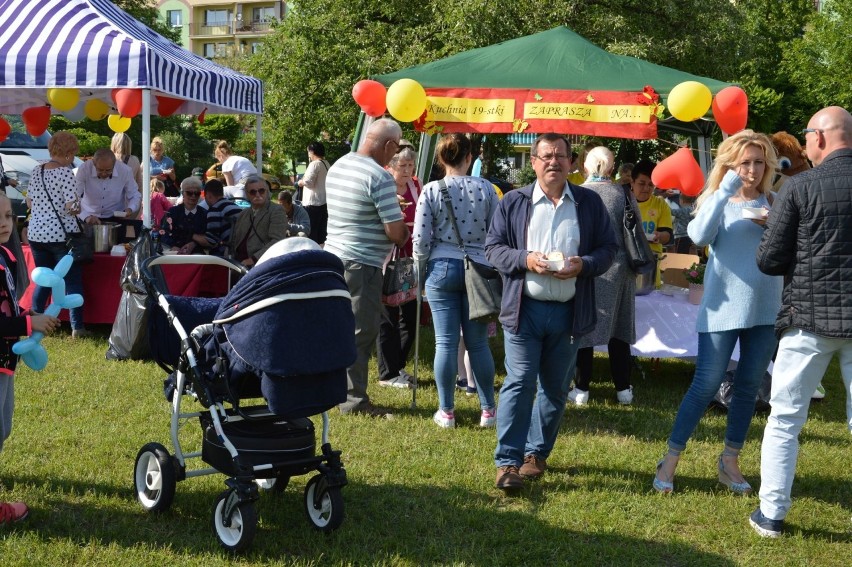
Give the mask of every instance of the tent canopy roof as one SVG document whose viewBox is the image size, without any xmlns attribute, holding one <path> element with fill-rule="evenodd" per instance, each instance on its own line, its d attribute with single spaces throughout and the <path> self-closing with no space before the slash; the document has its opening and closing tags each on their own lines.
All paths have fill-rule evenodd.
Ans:
<svg viewBox="0 0 852 567">
<path fill-rule="evenodd" d="M 177 111 L 184 114 L 198 114 L 202 112 L 261 114 L 263 109 L 262 82 L 211 62 L 180 47 L 131 17 L 107 0 L 0 0 L 0 113 L 17 114 L 27 108 L 46 104 L 46 89 L 52 87 L 80 88 L 82 100 L 97 98 L 111 104 L 110 91 L 114 88 L 150 88 L 154 93 L 187 100 Z"/>
<path fill-rule="evenodd" d="M 666 96 L 676 84 L 690 80 L 704 83 L 713 94 L 731 84 L 694 75 L 632 57 L 612 54 L 595 45 L 565 26 L 560 26 L 550 30 L 457 54 L 437 61 L 411 67 L 373 78 L 387 86 L 402 78 L 411 78 L 426 88 L 515 88 L 634 92 L 641 92 L 646 85 L 651 85 L 659 95 Z"/>
</svg>

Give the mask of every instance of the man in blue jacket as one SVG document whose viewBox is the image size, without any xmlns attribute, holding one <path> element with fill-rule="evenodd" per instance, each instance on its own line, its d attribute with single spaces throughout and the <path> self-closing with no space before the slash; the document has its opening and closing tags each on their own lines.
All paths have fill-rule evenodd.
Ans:
<svg viewBox="0 0 852 567">
<path fill-rule="evenodd" d="M 504 285 L 500 319 L 504 329 L 506 377 L 500 395 L 497 413 L 496 486 L 507 491 L 522 488 L 524 478 L 535 479 L 544 474 L 547 459 L 554 445 L 565 406 L 580 336 L 594 329 L 596 318 L 593 278 L 604 273 L 611 266 L 617 250 L 616 236 L 605 207 L 596 192 L 566 182 L 571 166 L 571 149 L 565 138 L 555 133 L 538 136 L 531 149 L 532 164 L 537 176 L 535 184 L 505 194 L 493 218 L 486 240 L 486 255 L 490 263 L 502 274 Z"/>
</svg>

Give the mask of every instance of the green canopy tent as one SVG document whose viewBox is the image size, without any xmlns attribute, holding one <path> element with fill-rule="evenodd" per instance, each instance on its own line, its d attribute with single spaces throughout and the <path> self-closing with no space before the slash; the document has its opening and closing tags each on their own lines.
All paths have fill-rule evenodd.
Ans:
<svg viewBox="0 0 852 567">
<path fill-rule="evenodd" d="M 643 95 L 648 86 L 663 101 L 675 86 L 685 81 L 695 81 L 705 84 L 714 95 L 731 84 L 694 75 L 631 57 L 612 54 L 598 47 L 565 26 L 560 26 L 550 30 L 457 54 L 435 62 L 414 66 L 372 78 L 387 86 L 402 78 L 414 79 L 425 88 L 428 100 L 426 117 L 414 124 L 424 134 L 418 171 L 421 176 L 429 169 L 436 134 L 442 132 L 513 133 L 524 132 L 578 134 L 641 139 L 656 139 L 658 127 L 691 136 L 695 141 L 699 162 L 705 171 L 709 169 L 710 137 L 716 124 L 707 118 L 686 124 L 672 119 L 657 121 L 653 99 Z"/>
</svg>

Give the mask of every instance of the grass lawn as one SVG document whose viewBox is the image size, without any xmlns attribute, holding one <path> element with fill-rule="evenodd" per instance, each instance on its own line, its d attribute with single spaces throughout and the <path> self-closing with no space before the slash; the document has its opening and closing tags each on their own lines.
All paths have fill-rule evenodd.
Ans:
<svg viewBox="0 0 852 567">
<path fill-rule="evenodd" d="M 142 445 L 155 440 L 172 450 L 168 435 L 169 409 L 162 393 L 163 372 L 153 363 L 105 361 L 107 327 L 95 338 L 73 342 L 65 333 L 44 340 L 51 361 L 41 374 L 19 365 L 15 427 L 0 458 L 0 499 L 26 501 L 32 510 L 29 520 L 12 528 L 0 528 L 0 556 L 3 566 L 110 565 L 470 565 L 481 566 L 528 565 L 852 565 L 852 439 L 845 425 L 845 399 L 837 365 L 833 363 L 824 382 L 828 398 L 813 405 L 804 433 L 786 536 L 778 540 L 760 540 L 748 525 L 747 517 L 757 505 L 757 497 L 734 497 L 717 482 L 715 467 L 725 426 L 724 415 L 711 410 L 700 424 L 678 470 L 675 495 L 660 496 L 650 488 L 655 464 L 663 453 L 676 410 L 687 387 L 692 366 L 679 360 L 642 361 L 647 377 L 644 381 L 634 373 L 635 405 L 617 406 L 611 382 L 593 382 L 589 406 L 568 409 L 545 477 L 511 498 L 493 487 L 495 431 L 479 429 L 477 398 L 456 395 L 457 429 L 441 430 L 430 421 L 438 400 L 431 373 L 432 337 L 423 332 L 417 408 L 412 408 L 410 391 L 371 387 L 374 402 L 395 408 L 395 419 L 388 421 L 331 412 L 331 442 L 342 451 L 350 483 L 343 490 L 346 517 L 340 529 L 328 536 L 314 530 L 303 514 L 303 490 L 309 476 L 295 477 L 284 493 L 264 493 L 256 506 L 260 517 L 257 536 L 248 552 L 236 558 L 220 550 L 211 526 L 213 500 L 225 487 L 222 474 L 179 482 L 173 506 L 162 515 L 144 513 L 134 498 L 132 477 L 135 456 Z M 766 415 L 756 416 L 740 463 L 747 480 L 759 485 L 759 451 Z M 190 421 L 181 429 L 186 441 L 201 438 L 198 421 Z M 502 381 L 502 344 L 494 343 L 499 385 Z M 606 359 L 600 356 L 596 376 L 607 377 Z"/>
</svg>

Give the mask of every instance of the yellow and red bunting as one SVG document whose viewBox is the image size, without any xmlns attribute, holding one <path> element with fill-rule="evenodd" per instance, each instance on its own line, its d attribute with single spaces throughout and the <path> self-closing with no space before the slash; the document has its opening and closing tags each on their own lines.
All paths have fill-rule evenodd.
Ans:
<svg viewBox="0 0 852 567">
<path fill-rule="evenodd" d="M 646 96 L 641 92 L 630 92 L 515 89 L 427 88 L 427 108 L 423 119 L 414 124 L 421 131 L 493 133 L 513 133 L 527 131 L 539 133 L 554 132 L 565 134 L 580 134 L 639 139 L 651 139 L 657 136 L 657 118 L 654 105 L 641 102 L 640 97 Z"/>
</svg>

